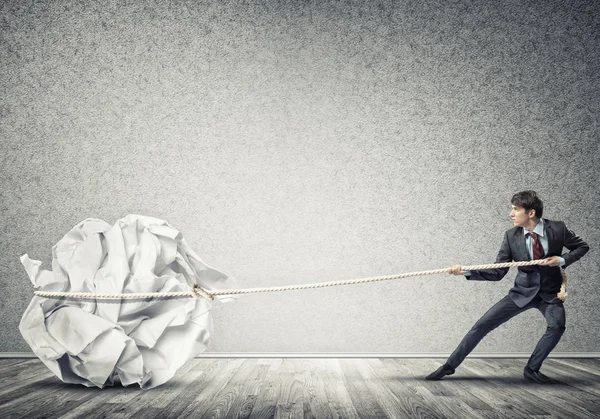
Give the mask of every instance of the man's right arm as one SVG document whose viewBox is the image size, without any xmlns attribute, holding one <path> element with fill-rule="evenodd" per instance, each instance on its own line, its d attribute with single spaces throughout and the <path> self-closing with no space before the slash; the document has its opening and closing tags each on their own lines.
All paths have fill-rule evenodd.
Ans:
<svg viewBox="0 0 600 419">
<path fill-rule="evenodd" d="M 496 268 L 498 269 L 493 269 L 470 271 L 465 271 L 465 277 L 469 280 L 492 281 L 499 281 L 505 276 L 509 269 L 510 268 Z M 505 233 L 502 245 L 497 255 L 495 263 L 512 262 L 512 254 L 507 233 Z"/>
</svg>

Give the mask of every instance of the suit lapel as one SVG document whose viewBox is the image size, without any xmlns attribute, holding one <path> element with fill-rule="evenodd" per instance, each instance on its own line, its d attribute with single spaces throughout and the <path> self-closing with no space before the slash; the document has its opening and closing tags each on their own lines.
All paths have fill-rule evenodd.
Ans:
<svg viewBox="0 0 600 419">
<path fill-rule="evenodd" d="M 547 235 L 548 245 L 548 255 L 546 256 L 550 256 L 556 254 L 555 252 L 556 242 L 555 237 L 555 233 L 553 230 L 552 225 L 548 220 L 544 220 L 545 235 L 546 234 Z"/>
<path fill-rule="evenodd" d="M 530 260 L 530 258 L 526 248 L 525 239 L 522 227 L 516 229 L 513 239 L 515 244 L 515 256 L 517 256 L 512 259 L 519 261 L 525 261 Z"/>
</svg>

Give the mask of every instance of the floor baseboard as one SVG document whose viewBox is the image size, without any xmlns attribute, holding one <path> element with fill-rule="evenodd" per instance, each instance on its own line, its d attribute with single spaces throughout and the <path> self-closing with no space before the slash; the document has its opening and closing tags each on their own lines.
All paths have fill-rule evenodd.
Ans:
<svg viewBox="0 0 600 419">
<path fill-rule="evenodd" d="M 283 353 L 259 352 L 248 353 L 226 352 L 208 352 L 197 356 L 196 358 L 446 358 L 451 354 L 447 353 L 291 353 L 287 352 Z M 513 353 L 501 352 L 492 352 L 490 353 L 474 353 L 469 356 L 471 358 L 529 358 L 530 353 L 517 352 Z M 600 358 L 600 352 L 558 352 L 550 354 L 549 358 Z M 30 352 L 0 352 L 0 358 L 36 358 L 36 355 Z"/>
</svg>

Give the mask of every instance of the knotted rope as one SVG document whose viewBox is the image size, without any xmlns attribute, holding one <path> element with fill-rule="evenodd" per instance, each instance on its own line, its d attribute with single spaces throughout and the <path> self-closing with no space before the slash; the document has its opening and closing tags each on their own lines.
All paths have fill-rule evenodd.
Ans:
<svg viewBox="0 0 600 419">
<path fill-rule="evenodd" d="M 337 286 L 358 284 L 398 279 L 410 277 L 447 273 L 449 268 L 412 272 L 395 275 L 371 277 L 365 278 L 296 285 L 272 287 L 219 290 L 209 291 L 195 284 L 187 291 L 156 292 L 146 293 L 123 293 L 107 294 L 87 292 L 63 292 L 35 291 L 34 294 L 41 297 L 52 298 L 88 299 L 103 300 L 139 299 L 158 298 L 180 298 L 184 297 L 214 299 L 215 296 L 226 295 L 234 295 L 295 290 L 313 289 Z M 537 265 L 544 265 L 545 259 L 529 261 L 497 263 L 481 265 L 463 266 L 462 269 L 471 271 Z M 566 298 L 566 275 L 561 268 L 563 279 L 560 291 L 557 295 L 563 302 Z"/>
</svg>

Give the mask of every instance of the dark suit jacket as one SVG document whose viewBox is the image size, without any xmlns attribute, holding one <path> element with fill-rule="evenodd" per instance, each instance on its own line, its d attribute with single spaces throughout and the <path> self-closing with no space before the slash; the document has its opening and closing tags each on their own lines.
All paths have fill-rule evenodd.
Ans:
<svg viewBox="0 0 600 419">
<path fill-rule="evenodd" d="M 562 282 L 561 267 L 539 266 L 519 267 L 513 288 L 509 292 L 509 296 L 519 307 L 523 307 L 533 299 L 538 294 L 545 301 L 549 303 L 557 303 L 561 301 L 557 296 Z M 546 257 L 559 256 L 565 260 L 564 268 L 572 264 L 588 252 L 589 248 L 588 244 L 566 227 L 564 222 L 544 219 L 545 234 L 548 239 L 548 252 Z M 531 260 L 527 251 L 523 228 L 518 226 L 506 231 L 502 245 L 496 259 L 496 263 L 516 261 L 527 261 Z M 500 281 L 510 268 L 500 268 L 487 270 L 471 271 L 471 276 L 466 279 L 475 280 Z M 570 252 L 561 254 L 565 246 Z"/>
</svg>

